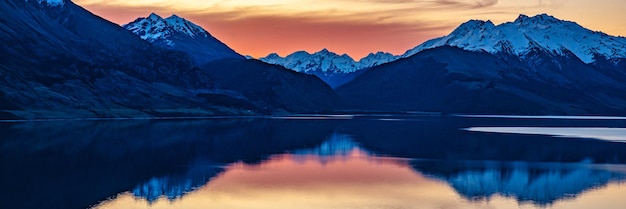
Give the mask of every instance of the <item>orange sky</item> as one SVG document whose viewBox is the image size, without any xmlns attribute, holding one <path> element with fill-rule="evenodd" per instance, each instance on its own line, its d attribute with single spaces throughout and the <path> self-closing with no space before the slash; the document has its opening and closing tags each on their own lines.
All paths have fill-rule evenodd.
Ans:
<svg viewBox="0 0 626 209">
<path fill-rule="evenodd" d="M 383 51 L 400 54 L 426 40 L 447 34 L 457 26 L 470 19 L 492 20 L 495 24 L 514 20 L 520 13 L 531 15 L 547 13 L 561 19 L 575 21 L 588 28 L 605 32 L 612 35 L 626 36 L 626 11 L 626 1 L 622 0 L 486 0 L 175 0 L 72 0 L 77 4 L 106 19 L 119 24 L 125 24 L 139 17 L 144 17 L 153 12 L 165 17 L 175 13 L 203 27 L 217 38 L 241 54 L 259 57 L 274 52 L 284 56 L 298 50 L 313 52 L 326 48 L 339 54 L 346 53 L 357 60 L 371 52 Z"/>
</svg>

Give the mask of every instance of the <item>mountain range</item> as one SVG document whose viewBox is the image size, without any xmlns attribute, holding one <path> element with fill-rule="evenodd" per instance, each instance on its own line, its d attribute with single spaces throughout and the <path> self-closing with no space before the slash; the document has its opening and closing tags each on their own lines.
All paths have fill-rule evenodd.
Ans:
<svg viewBox="0 0 626 209">
<path fill-rule="evenodd" d="M 96 16 L 68 0 L 29 1 L 19 0 L 0 1 L 0 10 L 4 12 L 0 17 L 0 40 L 5 47 L 0 48 L 0 98 L 0 117 L 6 119 L 121 117 L 187 116 L 265 114 L 277 111 L 310 112 L 332 109 L 333 99 L 337 96 L 328 86 L 316 77 L 296 73 L 279 66 L 267 64 L 254 60 L 247 60 L 216 40 L 202 29 L 174 15 L 166 20 L 153 16 L 147 19 L 156 19 L 162 27 L 149 27 L 166 35 L 160 36 L 151 43 L 115 24 Z M 196 54 L 195 43 L 214 50 L 200 55 Z M 239 66 L 225 74 L 217 68 L 227 66 Z M 256 77 L 232 76 L 227 73 L 235 73 L 239 75 L 261 75 Z M 134 21 L 142 25 L 147 21 Z"/>
<path fill-rule="evenodd" d="M 565 56 L 572 54 L 585 63 L 592 63 L 600 59 L 606 59 L 617 62 L 626 58 L 626 37 L 616 37 L 587 29 L 574 22 L 561 20 L 546 14 L 541 14 L 533 17 L 521 15 L 514 21 L 501 24 L 496 26 L 491 21 L 471 20 L 461 25 L 450 34 L 446 36 L 430 40 L 406 52 L 400 57 L 408 57 L 424 50 L 441 46 L 454 46 L 470 51 L 479 52 L 483 51 L 493 54 L 509 54 L 522 57 L 534 49 L 539 49 L 557 55 Z"/>
<path fill-rule="evenodd" d="M 339 55 L 326 49 L 321 50 L 321 51 L 311 54 L 305 51 L 298 51 L 284 57 L 282 57 L 275 53 L 270 54 L 264 57 L 258 59 L 267 63 L 280 65 L 298 72 L 315 75 L 320 78 L 332 87 L 336 87 L 348 82 L 355 77 L 360 74 L 360 70 L 393 61 L 400 58 L 389 53 L 382 52 L 372 53 L 358 61 L 356 61 L 348 55 L 346 54 Z"/>
<path fill-rule="evenodd" d="M 373 53 L 357 62 L 347 55 L 338 55 L 325 49 L 312 54 L 302 51 L 283 57 L 273 53 L 259 60 L 247 59 L 215 38 L 203 28 L 177 15 L 163 18 L 153 13 L 121 27 L 97 16 L 67 0 L 8 0 L 0 3 L 3 14 L 0 18 L 0 40 L 5 46 L 0 51 L 0 118 L 8 119 L 183 116 L 230 115 L 252 114 L 389 111 L 393 112 L 428 111 L 448 113 L 513 114 L 604 114 L 625 115 L 626 108 L 626 39 L 589 30 L 575 23 L 543 14 L 532 17 L 521 15 L 514 21 L 496 25 L 490 21 L 472 20 L 462 24 L 448 35 L 428 41 L 398 56 L 383 52 Z"/>
<path fill-rule="evenodd" d="M 495 26 L 491 21 L 471 20 L 461 25 L 450 34 L 446 36 L 430 40 L 413 48 L 400 55 L 394 55 L 383 52 L 371 53 L 357 62 L 347 55 L 338 55 L 325 49 L 319 52 L 311 54 L 301 51 L 282 57 L 274 53 L 258 59 L 268 63 L 277 64 L 296 71 L 316 75 L 333 87 L 337 87 L 349 81 L 361 74 L 359 71 L 382 64 L 409 57 L 425 50 L 443 46 L 454 46 L 468 51 L 479 52 L 487 52 L 493 54 L 509 54 L 521 57 L 528 53 L 531 48 L 538 48 L 556 54 L 563 55 L 571 53 L 587 64 L 602 65 L 611 64 L 625 66 L 624 58 L 626 58 L 626 40 L 622 37 L 616 37 L 584 28 L 574 22 L 561 20 L 546 14 L 541 14 L 534 17 L 521 15 L 514 21 Z"/>
<path fill-rule="evenodd" d="M 583 28 L 576 23 L 560 20 L 548 15 L 543 14 L 532 17 L 522 15 L 514 21 L 495 26 L 489 21 L 480 21 L 474 20 L 464 23 L 447 36 L 428 41 L 407 52 L 402 59 L 389 63 L 370 68 L 352 81 L 335 90 L 344 101 L 344 108 L 359 110 L 428 111 L 491 114 L 566 114 L 612 114 L 623 115 L 626 110 L 626 88 L 623 84 L 626 80 L 625 59 L 621 52 L 626 48 L 626 38 L 611 36 Z"/>
</svg>

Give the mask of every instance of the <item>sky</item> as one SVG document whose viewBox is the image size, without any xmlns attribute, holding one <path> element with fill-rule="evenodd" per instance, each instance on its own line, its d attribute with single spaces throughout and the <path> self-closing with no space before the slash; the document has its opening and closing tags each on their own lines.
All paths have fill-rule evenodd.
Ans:
<svg viewBox="0 0 626 209">
<path fill-rule="evenodd" d="M 132 0 L 73 0 L 73 2 L 108 20 L 121 25 L 130 22 L 139 17 L 145 17 L 153 12 L 165 18 L 176 14 L 201 26 L 214 36 L 241 54 L 262 57 L 274 52 L 283 56 L 302 50 L 312 53 L 326 48 L 339 54 L 347 54 L 357 60 L 372 52 L 383 51 L 395 54 L 401 54 L 427 40 L 446 35 L 459 25 L 471 19 L 490 20 L 497 24 L 515 20 L 519 14 L 533 15 L 546 13 L 560 19 L 574 21 L 587 28 L 617 36 L 626 36 L 626 1 L 622 0 L 437 0 Z"/>
</svg>

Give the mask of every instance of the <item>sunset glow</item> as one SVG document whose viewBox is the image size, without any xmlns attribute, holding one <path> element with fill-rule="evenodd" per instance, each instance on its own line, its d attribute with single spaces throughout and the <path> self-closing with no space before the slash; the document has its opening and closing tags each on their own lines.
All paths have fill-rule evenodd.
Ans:
<svg viewBox="0 0 626 209">
<path fill-rule="evenodd" d="M 179 199 L 171 201 L 164 197 L 150 203 L 129 193 L 123 193 L 94 207 L 98 209 L 117 208 L 155 209 L 176 208 L 221 208 L 242 209 L 253 208 L 257 209 L 320 208 L 332 209 L 349 208 L 416 208 L 466 208 L 473 209 L 496 208 L 544 208 L 540 206 L 518 202 L 513 198 L 496 195 L 486 200 L 469 200 L 462 197 L 445 182 L 422 174 L 413 170 L 405 159 L 383 158 L 368 156 L 358 149 L 354 149 L 348 156 L 339 156 L 321 157 L 314 155 L 295 156 L 287 154 L 277 156 L 259 165 L 249 165 L 238 163 L 227 166 L 226 171 L 218 175 L 205 185 Z M 597 205 L 603 208 L 622 208 L 621 196 L 625 191 L 626 187 L 612 185 L 602 190 L 592 191 L 573 201 L 559 201 L 550 207 L 555 209 L 576 208 L 592 208 Z"/>
<path fill-rule="evenodd" d="M 371 52 L 386 51 L 396 54 L 400 54 L 426 40 L 445 35 L 460 24 L 470 19 L 492 20 L 495 24 L 514 20 L 521 13 L 531 15 L 547 13 L 558 18 L 577 22 L 585 27 L 615 35 L 626 35 L 626 26 L 621 20 L 626 19 L 626 13 L 621 11 L 626 7 L 626 2 L 621 0 L 604 0 L 598 1 L 576 0 L 537 0 L 525 1 L 503 0 L 403 0 L 396 1 L 380 0 L 270 0 L 259 1 L 239 0 L 216 1 L 186 0 L 175 1 L 159 0 L 140 0 L 134 1 L 112 0 L 73 0 L 78 4 L 110 21 L 120 24 L 128 23 L 138 17 L 144 17 L 153 12 L 165 17 L 175 13 L 204 27 L 213 35 L 240 53 L 257 57 L 273 52 L 286 55 L 299 50 L 314 52 L 325 48 L 338 53 L 347 53 L 357 60 Z"/>
</svg>

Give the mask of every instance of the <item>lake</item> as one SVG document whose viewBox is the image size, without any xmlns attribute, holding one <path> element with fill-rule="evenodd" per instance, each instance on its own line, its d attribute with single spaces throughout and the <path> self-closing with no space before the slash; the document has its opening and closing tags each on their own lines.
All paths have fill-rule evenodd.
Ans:
<svg viewBox="0 0 626 209">
<path fill-rule="evenodd" d="M 624 208 L 626 200 L 626 117 L 550 117 L 466 115 L 462 116 L 395 115 L 374 115 L 308 115 L 277 117 L 135 120 L 68 120 L 0 123 L 0 208 L 94 208 L 98 209 L 127 208 L 173 208 L 262 209 L 315 208 L 393 209 L 540 208 Z"/>
</svg>

